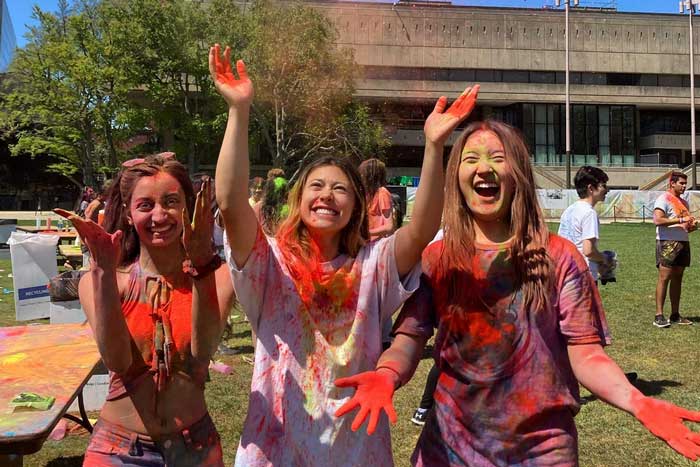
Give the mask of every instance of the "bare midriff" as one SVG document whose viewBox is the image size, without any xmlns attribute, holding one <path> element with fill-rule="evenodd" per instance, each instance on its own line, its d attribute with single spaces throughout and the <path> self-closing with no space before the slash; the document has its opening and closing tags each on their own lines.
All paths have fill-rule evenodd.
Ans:
<svg viewBox="0 0 700 467">
<path fill-rule="evenodd" d="M 153 438 L 177 432 L 200 420 L 207 412 L 203 389 L 189 378 L 175 374 L 170 379 L 166 387 L 156 394 L 156 384 L 152 377 L 145 378 L 140 384 L 118 399 L 105 402 L 100 415 L 104 420 L 121 426 L 131 431 L 146 435 Z"/>
</svg>

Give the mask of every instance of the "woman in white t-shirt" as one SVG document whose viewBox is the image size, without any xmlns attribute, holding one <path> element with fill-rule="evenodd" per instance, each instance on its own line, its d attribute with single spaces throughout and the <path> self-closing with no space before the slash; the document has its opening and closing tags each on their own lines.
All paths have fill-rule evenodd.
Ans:
<svg viewBox="0 0 700 467">
<path fill-rule="evenodd" d="M 371 422 L 367 432 L 378 431 L 372 438 L 355 431 L 358 427 L 332 415 L 352 394 L 352 390 L 333 386 L 336 379 L 373 368 L 380 354 L 380 321 L 396 310 L 418 286 L 420 254 L 439 228 L 444 185 L 442 157 L 445 140 L 474 107 L 477 90 L 463 93 L 447 111 L 445 98 L 440 98 L 425 125 L 426 145 L 420 186 L 417 193 L 412 221 L 392 235 L 369 243 L 365 191 L 357 171 L 345 158 L 323 157 L 305 166 L 289 195 L 289 215 L 274 238 L 264 235 L 247 200 L 246 182 L 249 176 L 248 123 L 254 89 L 242 61 L 236 63 L 238 78 L 232 72 L 228 47 L 222 61 L 218 44 L 209 53 L 210 71 L 217 89 L 229 106 L 229 118 L 216 169 L 216 195 L 226 228 L 225 253 L 232 272 L 236 294 L 258 337 L 248 412 L 235 462 L 239 466 L 288 465 L 322 466 L 373 465 L 393 465 L 387 419 Z"/>
</svg>

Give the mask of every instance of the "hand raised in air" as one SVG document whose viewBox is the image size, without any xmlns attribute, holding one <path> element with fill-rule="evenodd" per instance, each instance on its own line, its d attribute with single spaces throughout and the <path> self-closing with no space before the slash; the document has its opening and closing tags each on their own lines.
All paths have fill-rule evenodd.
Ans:
<svg viewBox="0 0 700 467">
<path fill-rule="evenodd" d="M 458 125 L 469 116 L 475 106 L 480 87 L 478 84 L 474 86 L 466 88 L 464 92 L 460 95 L 446 111 L 447 97 L 441 96 L 438 100 L 433 111 L 426 120 L 424 127 L 424 132 L 427 140 L 436 144 L 443 144 Z"/>
<path fill-rule="evenodd" d="M 107 233 L 102 226 L 90 220 L 86 220 L 74 213 L 69 211 L 57 208 L 52 210 L 57 214 L 71 221 L 75 227 L 82 241 L 89 249 L 91 257 L 91 263 L 105 270 L 112 270 L 116 269 L 121 258 L 121 245 L 122 231 L 118 230 L 112 234 Z"/>
<path fill-rule="evenodd" d="M 252 83 L 248 76 L 244 62 L 241 60 L 236 61 L 236 67 L 239 78 L 237 79 L 232 70 L 230 57 L 231 49 L 227 46 L 224 52 L 222 60 L 219 43 L 209 49 L 209 68 L 210 74 L 217 90 L 225 100 L 230 108 L 246 108 L 250 106 L 253 100 L 254 92 Z"/>
</svg>

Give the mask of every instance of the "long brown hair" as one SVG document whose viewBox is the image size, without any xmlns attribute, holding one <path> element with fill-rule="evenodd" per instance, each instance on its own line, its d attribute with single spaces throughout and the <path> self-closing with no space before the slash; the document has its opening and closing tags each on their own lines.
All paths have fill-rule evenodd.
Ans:
<svg viewBox="0 0 700 467">
<path fill-rule="evenodd" d="M 474 242 L 475 238 L 474 218 L 461 193 L 458 175 L 463 147 L 469 137 L 478 130 L 490 131 L 496 134 L 502 142 L 513 179 L 514 192 L 510 207 L 508 223 L 513 240 L 510 251 L 518 283 L 523 293 L 523 302 L 525 309 L 540 310 L 549 307 L 548 290 L 553 269 L 547 250 L 549 231 L 537 200 L 536 187 L 528 148 L 518 130 L 502 122 L 487 120 L 472 123 L 463 131 L 451 151 L 446 171 L 445 201 L 443 215 L 445 234 L 443 242 L 444 251 L 438 262 L 438 278 L 448 280 L 448 287 L 460 287 L 460 284 L 449 284 L 450 277 L 457 277 L 451 272 L 468 271 L 475 252 Z"/>
<path fill-rule="evenodd" d="M 300 206 L 303 190 L 309 175 L 314 169 L 325 166 L 337 166 L 350 180 L 355 198 L 355 203 L 351 217 L 346 227 L 342 230 L 340 244 L 340 252 L 353 257 L 357 256 L 360 249 L 368 240 L 369 236 L 368 223 L 366 215 L 366 198 L 363 184 L 356 168 L 347 159 L 330 156 L 325 156 L 314 160 L 305 166 L 300 173 L 297 181 L 293 186 L 288 196 L 289 215 L 281 224 L 276 236 L 277 240 L 290 272 L 298 279 L 305 276 L 305 272 L 314 271 L 317 267 L 319 253 L 312 244 L 308 230 L 301 218 Z"/>
<path fill-rule="evenodd" d="M 380 188 L 386 185 L 386 180 L 387 174 L 385 165 L 381 160 L 374 158 L 365 160 L 361 163 L 358 169 L 366 190 L 367 199 L 371 201 L 379 189 Z"/>
<path fill-rule="evenodd" d="M 184 191 L 187 209 L 190 214 L 194 212 L 195 195 L 193 187 L 186 168 L 179 162 L 157 155 L 146 156 L 143 161 L 132 166 L 123 168 L 117 175 L 112 183 L 106 204 L 103 226 L 107 232 L 112 233 L 121 229 L 123 233 L 121 245 L 122 249 L 120 265 L 127 266 L 138 258 L 140 251 L 140 242 L 134 226 L 129 224 L 128 219 L 130 201 L 135 185 L 141 178 L 154 176 L 161 172 L 169 174 L 178 181 Z"/>
</svg>

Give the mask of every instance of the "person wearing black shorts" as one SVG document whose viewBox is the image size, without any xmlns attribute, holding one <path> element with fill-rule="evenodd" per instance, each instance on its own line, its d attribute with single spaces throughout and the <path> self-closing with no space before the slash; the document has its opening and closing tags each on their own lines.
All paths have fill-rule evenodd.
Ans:
<svg viewBox="0 0 700 467">
<path fill-rule="evenodd" d="M 687 174 L 673 171 L 669 180 L 669 189 L 656 200 L 653 213 L 653 219 L 656 226 L 656 263 L 659 273 L 656 290 L 656 311 L 653 325 L 660 328 L 665 328 L 673 324 L 692 325 L 691 321 L 681 316 L 679 310 L 683 275 L 685 268 L 690 265 L 690 247 L 688 233 L 697 229 L 696 220 L 690 215 L 688 202 L 680 197 L 687 187 Z M 663 310 L 667 292 L 670 287 L 671 316 L 669 321 L 664 317 Z"/>
</svg>

